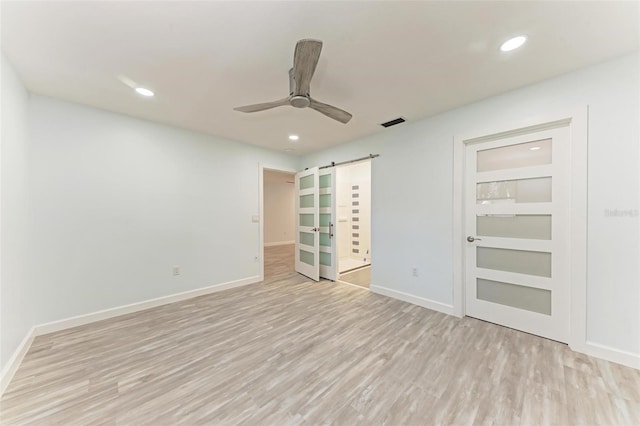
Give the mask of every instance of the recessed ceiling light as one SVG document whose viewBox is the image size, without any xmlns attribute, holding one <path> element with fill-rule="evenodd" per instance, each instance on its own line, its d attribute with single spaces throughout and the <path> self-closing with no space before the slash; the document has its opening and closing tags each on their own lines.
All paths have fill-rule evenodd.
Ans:
<svg viewBox="0 0 640 426">
<path fill-rule="evenodd" d="M 512 38 L 503 43 L 500 48 L 501 51 L 506 52 L 514 50 L 520 47 L 526 42 L 527 38 L 526 36 L 518 36 L 513 38 Z"/>
<path fill-rule="evenodd" d="M 299 140 L 299 136 L 294 134 L 288 136 L 289 140 L 294 141 L 295 141 Z"/>
<path fill-rule="evenodd" d="M 148 97 L 152 97 L 154 96 L 154 92 L 148 89 L 142 87 L 138 87 L 134 90 L 139 94 Z"/>
<path fill-rule="evenodd" d="M 542 148 L 538 146 L 534 147 L 531 147 L 530 150 L 532 151 L 539 150 Z"/>
</svg>

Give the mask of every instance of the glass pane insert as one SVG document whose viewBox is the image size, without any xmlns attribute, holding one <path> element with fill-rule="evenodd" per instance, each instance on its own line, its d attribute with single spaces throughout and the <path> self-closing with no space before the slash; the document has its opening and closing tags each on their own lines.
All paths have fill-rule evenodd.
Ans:
<svg viewBox="0 0 640 426">
<path fill-rule="evenodd" d="M 477 204 L 516 203 L 552 202 L 552 177 L 545 177 L 543 178 L 537 178 L 477 183 L 476 192 Z"/>
<path fill-rule="evenodd" d="M 325 213 L 320 213 L 319 216 L 319 226 L 326 227 L 328 227 L 330 223 L 331 218 L 331 214 Z"/>
<path fill-rule="evenodd" d="M 331 240 L 328 233 L 320 233 L 319 240 L 319 245 L 329 247 L 331 246 Z"/>
<path fill-rule="evenodd" d="M 314 214 L 300 214 L 299 217 L 299 222 L 300 226 L 303 226 L 314 227 Z"/>
<path fill-rule="evenodd" d="M 551 315 L 551 291 L 547 290 L 483 279 L 477 277 L 477 299 L 535 312 L 547 315 Z"/>
<path fill-rule="evenodd" d="M 487 215 L 489 216 L 477 216 L 476 220 L 477 234 L 479 236 L 532 239 L 545 240 L 551 240 L 552 220 L 551 215 L 510 215 L 505 217 Z"/>
<path fill-rule="evenodd" d="M 304 195 L 300 196 L 300 208 L 305 208 L 314 207 L 314 195 L 312 194 L 307 194 L 309 195 Z"/>
<path fill-rule="evenodd" d="M 552 160 L 552 154 L 551 150 L 552 144 L 552 139 L 545 139 L 531 142 L 478 151 L 477 154 L 477 171 L 481 172 L 533 166 L 551 164 Z"/>
<path fill-rule="evenodd" d="M 314 260 L 314 254 L 310 252 L 304 250 L 300 250 L 300 261 L 309 265 L 313 266 L 315 265 Z"/>
<path fill-rule="evenodd" d="M 299 189 L 302 190 L 312 188 L 314 187 L 314 175 L 312 174 L 300 178 L 299 181 Z"/>
<path fill-rule="evenodd" d="M 319 207 L 331 207 L 331 194 L 322 194 L 320 195 L 319 196 Z"/>
<path fill-rule="evenodd" d="M 320 175 L 319 180 L 319 188 L 330 188 L 331 186 L 331 174 L 327 174 L 325 175 Z"/>
<path fill-rule="evenodd" d="M 319 255 L 319 261 L 321 265 L 330 266 L 331 266 L 331 255 L 330 253 L 320 252 Z"/>
<path fill-rule="evenodd" d="M 477 247 L 477 254 L 476 265 L 480 268 L 496 270 L 546 277 L 551 277 L 551 253 L 519 250 L 491 248 L 485 247 Z"/>
<path fill-rule="evenodd" d="M 314 233 L 301 232 L 299 233 L 300 237 L 300 244 L 303 244 L 309 246 L 314 246 L 315 238 Z"/>
</svg>

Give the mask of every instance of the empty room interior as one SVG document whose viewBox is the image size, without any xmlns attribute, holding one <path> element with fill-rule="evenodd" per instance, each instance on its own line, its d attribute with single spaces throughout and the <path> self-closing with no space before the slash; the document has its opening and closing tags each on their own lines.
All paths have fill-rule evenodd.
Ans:
<svg viewBox="0 0 640 426">
<path fill-rule="evenodd" d="M 640 3 L 633 1 L 309 2 L 58 1 L 1 1 L 0 424 L 369 425 L 640 425 Z"/>
</svg>

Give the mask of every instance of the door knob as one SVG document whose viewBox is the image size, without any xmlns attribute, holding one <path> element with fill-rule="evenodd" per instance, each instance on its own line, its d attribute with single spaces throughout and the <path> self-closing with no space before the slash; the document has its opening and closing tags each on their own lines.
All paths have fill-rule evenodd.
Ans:
<svg viewBox="0 0 640 426">
<path fill-rule="evenodd" d="M 479 238 L 475 238 L 471 236 L 468 236 L 467 239 L 467 241 L 471 243 L 472 242 L 477 241 L 475 240 L 481 241 L 481 239 Z"/>
</svg>

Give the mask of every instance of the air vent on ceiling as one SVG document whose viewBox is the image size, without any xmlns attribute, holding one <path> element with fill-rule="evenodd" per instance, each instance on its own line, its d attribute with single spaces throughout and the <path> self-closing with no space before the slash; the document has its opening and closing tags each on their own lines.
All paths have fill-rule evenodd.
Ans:
<svg viewBox="0 0 640 426">
<path fill-rule="evenodd" d="M 384 123 L 381 123 L 381 126 L 385 127 L 385 128 L 400 124 L 406 121 L 404 118 L 400 117 L 397 118 Z"/>
</svg>

